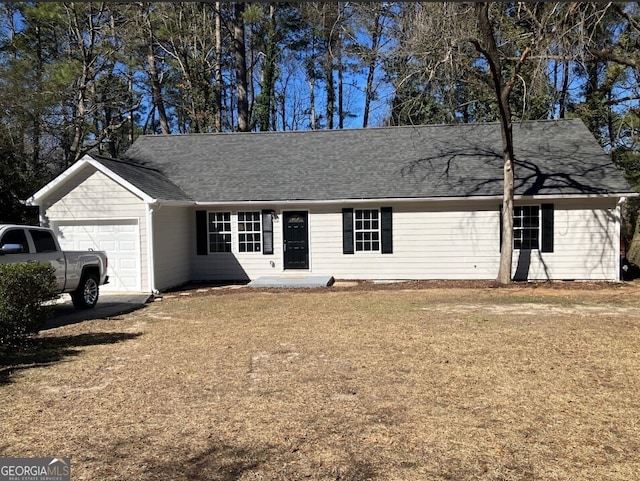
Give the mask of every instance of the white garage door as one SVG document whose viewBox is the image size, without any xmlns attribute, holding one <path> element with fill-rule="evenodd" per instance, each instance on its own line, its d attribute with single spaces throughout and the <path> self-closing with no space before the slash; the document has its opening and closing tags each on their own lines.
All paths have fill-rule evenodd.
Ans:
<svg viewBox="0 0 640 481">
<path fill-rule="evenodd" d="M 134 220 L 130 221 L 123 220 L 88 224 L 83 223 L 65 224 L 58 223 L 56 227 L 58 238 L 63 250 L 86 250 L 90 249 L 106 251 L 108 258 L 108 266 L 109 284 L 102 286 L 101 291 L 105 292 L 140 291 L 139 238 L 138 222 Z"/>
</svg>

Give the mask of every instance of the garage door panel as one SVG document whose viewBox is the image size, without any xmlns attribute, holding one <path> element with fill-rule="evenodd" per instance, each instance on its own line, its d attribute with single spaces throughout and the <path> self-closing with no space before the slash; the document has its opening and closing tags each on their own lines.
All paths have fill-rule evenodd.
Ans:
<svg viewBox="0 0 640 481">
<path fill-rule="evenodd" d="M 120 241 L 119 244 L 118 248 L 120 252 L 134 252 L 136 251 L 136 247 L 135 242 L 131 241 Z"/>
<path fill-rule="evenodd" d="M 114 252 L 114 254 L 117 250 L 117 244 L 115 240 L 100 240 L 98 246 L 99 244 L 99 249 L 102 250 L 109 252 Z"/>
<path fill-rule="evenodd" d="M 102 286 L 101 290 L 105 292 L 114 291 L 140 291 L 140 265 L 139 242 L 139 231 L 137 221 L 112 221 L 111 223 L 91 224 L 87 223 L 61 224 L 57 225 L 57 230 L 60 243 L 64 250 L 101 250 L 107 253 L 109 264 L 108 274 L 110 279 L 109 284 Z"/>
<path fill-rule="evenodd" d="M 121 259 L 120 263 L 120 267 L 123 269 L 136 269 L 137 267 L 137 263 L 135 260 L 127 259 Z"/>
</svg>

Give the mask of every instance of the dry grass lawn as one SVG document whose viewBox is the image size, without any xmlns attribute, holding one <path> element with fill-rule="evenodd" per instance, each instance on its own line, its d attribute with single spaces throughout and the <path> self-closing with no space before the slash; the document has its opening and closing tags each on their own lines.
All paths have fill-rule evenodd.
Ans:
<svg viewBox="0 0 640 481">
<path fill-rule="evenodd" d="M 91 321 L 43 332 L 37 349 L 3 361 L 0 389 L 0 456 L 71 456 L 73 480 L 638 480 L 640 471 L 640 286 L 629 285 L 597 289 L 557 288 L 339 289 L 300 292 L 231 290 L 172 297 L 120 318 Z"/>
</svg>

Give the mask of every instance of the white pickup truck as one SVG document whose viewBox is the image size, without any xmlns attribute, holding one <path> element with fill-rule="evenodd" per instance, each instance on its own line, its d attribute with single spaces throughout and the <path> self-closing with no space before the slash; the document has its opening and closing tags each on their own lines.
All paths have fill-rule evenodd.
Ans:
<svg viewBox="0 0 640 481">
<path fill-rule="evenodd" d="M 50 229 L 41 227 L 0 224 L 0 263 L 40 262 L 49 263 L 54 267 L 57 284 L 60 293 L 70 293 L 74 306 L 80 309 L 93 308 L 97 302 L 99 294 L 99 286 L 108 283 L 107 269 L 108 261 L 105 252 L 99 251 L 62 251 L 56 237 Z"/>
</svg>

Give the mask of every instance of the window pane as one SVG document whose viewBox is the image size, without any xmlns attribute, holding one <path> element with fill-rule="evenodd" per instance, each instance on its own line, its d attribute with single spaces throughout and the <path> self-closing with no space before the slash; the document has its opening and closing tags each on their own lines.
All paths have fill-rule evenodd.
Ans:
<svg viewBox="0 0 640 481">
<path fill-rule="evenodd" d="M 379 241 L 380 237 L 379 211 L 376 209 L 360 209 L 354 211 L 354 223 L 355 251 L 380 251 L 380 245 Z"/>
<path fill-rule="evenodd" d="M 15 253 L 28 253 L 29 249 L 27 240 L 23 229 L 18 229 L 14 230 L 11 230 L 6 233 L 5 234 L 0 242 L 0 247 L 8 244 L 16 244 L 21 246 L 20 251 Z"/>
<path fill-rule="evenodd" d="M 539 206 L 514 206 L 514 217 L 513 221 L 514 225 L 513 229 L 514 249 L 538 249 L 540 232 L 540 210 Z"/>
<path fill-rule="evenodd" d="M 231 233 L 230 212 L 209 212 L 209 250 L 211 253 L 226 252 L 231 252 Z"/>
<path fill-rule="evenodd" d="M 30 230 L 31 236 L 35 245 L 36 253 L 55 252 L 56 250 L 56 245 L 52 235 L 50 232 L 37 230 Z"/>
<path fill-rule="evenodd" d="M 261 214 L 260 212 L 238 212 L 238 231 L 243 233 L 239 235 L 239 248 L 240 252 L 261 252 L 261 231 L 262 227 Z"/>
</svg>

